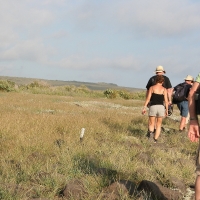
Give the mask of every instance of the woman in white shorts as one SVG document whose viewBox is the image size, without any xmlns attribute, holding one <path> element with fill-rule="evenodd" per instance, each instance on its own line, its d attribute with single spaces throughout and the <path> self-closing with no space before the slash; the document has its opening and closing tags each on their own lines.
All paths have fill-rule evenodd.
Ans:
<svg viewBox="0 0 200 200">
<path fill-rule="evenodd" d="M 155 143 L 156 143 L 161 131 L 162 119 L 168 115 L 168 106 L 164 106 L 169 104 L 168 103 L 167 90 L 162 85 L 164 81 L 164 77 L 158 74 L 155 81 L 156 83 L 155 85 L 150 87 L 148 95 L 146 98 L 146 100 L 142 111 L 142 115 L 146 113 L 147 105 L 150 101 L 149 114 L 149 125 L 148 130 L 147 137 L 149 137 L 152 135 L 154 135 L 153 138 Z M 155 122 L 156 123 L 156 127 L 155 136 L 153 133 L 154 132 Z"/>
</svg>

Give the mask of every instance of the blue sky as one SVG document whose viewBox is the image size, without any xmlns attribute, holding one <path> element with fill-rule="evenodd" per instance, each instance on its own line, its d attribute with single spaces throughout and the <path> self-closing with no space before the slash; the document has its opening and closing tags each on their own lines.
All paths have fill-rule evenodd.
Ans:
<svg viewBox="0 0 200 200">
<path fill-rule="evenodd" d="M 196 77 L 200 70 L 200 2 L 193 0 L 150 0 L 54 0 L 21 0 L 17 2 L 13 0 L 7 0 L 1 2 L 0 10 L 1 16 L 0 24 L 1 28 L 0 37 L 0 76 L 9 76 L 33 78 L 38 78 L 54 80 L 115 83 L 120 86 L 139 88 L 145 88 L 147 81 L 154 73 L 155 69 L 158 65 L 162 65 L 166 69 L 166 74 L 170 79 L 173 86 L 181 82 L 189 74 Z"/>
</svg>

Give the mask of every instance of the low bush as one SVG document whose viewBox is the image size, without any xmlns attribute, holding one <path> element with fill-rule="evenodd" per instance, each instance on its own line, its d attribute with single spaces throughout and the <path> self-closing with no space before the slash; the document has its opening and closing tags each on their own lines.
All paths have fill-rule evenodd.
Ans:
<svg viewBox="0 0 200 200">
<path fill-rule="evenodd" d="M 0 80 L 0 91 L 4 91 L 8 92 L 16 90 L 15 89 L 15 83 L 7 80 Z"/>
<path fill-rule="evenodd" d="M 50 87 L 46 82 L 42 81 L 34 81 L 34 82 L 27 85 L 27 89 L 36 88 L 49 88 Z"/>
<path fill-rule="evenodd" d="M 108 89 L 104 91 L 104 94 L 107 98 L 112 99 L 116 98 L 117 96 L 117 91 L 116 90 Z"/>
<path fill-rule="evenodd" d="M 144 91 L 138 92 L 131 92 L 124 90 L 116 90 L 108 89 L 104 91 L 104 95 L 108 98 L 110 99 L 114 99 L 118 97 L 120 97 L 126 100 L 135 99 L 141 99 L 139 100 L 145 99 L 145 93 Z"/>
</svg>

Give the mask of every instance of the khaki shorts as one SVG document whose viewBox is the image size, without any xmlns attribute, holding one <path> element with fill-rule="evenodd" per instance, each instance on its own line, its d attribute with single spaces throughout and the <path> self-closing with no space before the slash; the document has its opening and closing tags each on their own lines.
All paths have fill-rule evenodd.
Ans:
<svg viewBox="0 0 200 200">
<path fill-rule="evenodd" d="M 161 117 L 165 117 L 165 109 L 164 105 L 152 105 L 151 107 L 150 105 L 149 112 L 149 116 Z"/>
</svg>

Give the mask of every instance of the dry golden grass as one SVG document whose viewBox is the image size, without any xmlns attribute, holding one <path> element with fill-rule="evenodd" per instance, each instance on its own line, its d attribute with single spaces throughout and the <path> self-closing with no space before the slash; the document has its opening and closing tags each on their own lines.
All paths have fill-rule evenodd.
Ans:
<svg viewBox="0 0 200 200">
<path fill-rule="evenodd" d="M 0 138 L 1 144 L 0 151 L 1 155 L 0 178 L 0 199 L 15 199 L 44 198 L 55 199 L 68 181 L 74 178 L 79 178 L 83 180 L 91 198 L 95 195 L 100 192 L 102 188 L 108 184 L 108 180 L 98 176 L 93 172 L 100 167 L 116 170 L 117 174 L 116 179 L 121 178 L 130 180 L 138 183 L 142 180 L 159 180 L 163 185 L 171 187 L 170 178 L 174 176 L 183 180 L 186 185 L 192 183 L 194 179 L 194 157 L 197 144 L 189 142 L 186 135 L 180 135 L 180 133 L 162 133 L 161 140 L 162 146 L 156 146 L 149 142 L 145 136 L 147 128 L 148 117 L 141 115 L 141 108 L 144 102 L 140 100 L 131 100 L 84 97 L 61 96 L 38 94 L 20 92 L 18 93 L 0 93 L 0 102 L 1 115 L 0 122 Z M 178 124 L 169 119 L 165 119 L 163 125 L 170 129 L 178 129 Z M 86 128 L 83 142 L 80 142 L 80 131 L 82 127 Z"/>
</svg>

